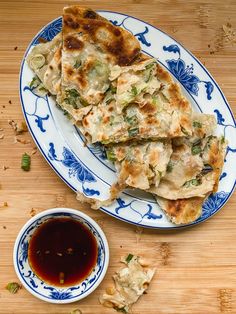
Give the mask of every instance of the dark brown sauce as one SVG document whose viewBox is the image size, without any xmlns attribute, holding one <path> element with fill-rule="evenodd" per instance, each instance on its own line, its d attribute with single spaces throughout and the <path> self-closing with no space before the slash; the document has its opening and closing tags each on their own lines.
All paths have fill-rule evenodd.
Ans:
<svg viewBox="0 0 236 314">
<path fill-rule="evenodd" d="M 68 286 L 77 284 L 87 277 L 91 272 L 96 264 L 98 251 L 97 242 L 94 236 L 86 226 L 72 218 L 55 218 L 47 221 L 38 228 L 33 235 L 29 243 L 29 249 L 28 253 L 29 261 L 32 269 L 39 278 L 48 283 L 58 286 Z"/>
</svg>

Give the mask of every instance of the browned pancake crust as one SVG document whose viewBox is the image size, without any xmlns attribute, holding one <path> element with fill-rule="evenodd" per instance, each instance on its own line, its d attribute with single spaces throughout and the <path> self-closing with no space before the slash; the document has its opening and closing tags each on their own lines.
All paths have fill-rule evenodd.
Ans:
<svg viewBox="0 0 236 314">
<path fill-rule="evenodd" d="M 70 7 L 64 8 L 63 19 L 63 33 L 65 45 L 64 44 L 64 49 L 73 49 L 79 50 L 83 47 L 82 42 L 80 42 L 73 37 L 73 33 L 81 33 L 82 35 L 87 37 L 88 41 L 92 42 L 99 46 L 110 58 L 113 64 L 117 64 L 122 66 L 130 64 L 140 53 L 140 46 L 138 41 L 132 34 L 117 26 L 115 26 L 92 10 L 87 8 L 82 8 L 79 6 L 72 6 Z"/>
<path fill-rule="evenodd" d="M 161 207 L 165 212 L 171 221 L 176 224 L 187 224 L 192 222 L 199 218 L 202 212 L 202 205 L 204 201 L 204 198 L 196 197 L 192 197 L 194 198 L 184 199 L 172 200 L 168 200 L 161 198 L 157 198 L 157 200 Z"/>
</svg>

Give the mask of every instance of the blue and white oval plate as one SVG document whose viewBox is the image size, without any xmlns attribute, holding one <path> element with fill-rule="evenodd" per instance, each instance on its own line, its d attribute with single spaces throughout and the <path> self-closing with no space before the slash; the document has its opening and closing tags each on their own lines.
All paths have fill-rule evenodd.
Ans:
<svg viewBox="0 0 236 314">
<path fill-rule="evenodd" d="M 55 105 L 54 101 L 49 97 L 40 97 L 34 94 L 28 86 L 34 75 L 25 62 L 25 58 L 30 49 L 38 43 L 38 38 L 42 37 L 49 41 L 61 30 L 62 22 L 61 16 L 47 25 L 36 35 L 27 50 L 21 66 L 20 77 L 20 95 L 24 115 L 31 133 L 41 152 L 50 165 L 71 189 L 82 192 L 87 196 L 103 200 L 108 198 L 110 186 L 117 180 L 113 165 L 107 160 L 100 146 L 84 147 L 83 138 L 78 131 Z M 136 18 L 123 14 L 107 11 L 98 12 L 114 24 L 122 27 L 131 32 L 140 42 L 143 52 L 158 59 L 163 66 L 172 73 L 175 78 L 181 85 L 186 96 L 191 102 L 196 111 L 212 114 L 216 116 L 218 123 L 217 133 L 225 136 L 229 143 L 227 149 L 224 167 L 221 177 L 218 191 L 207 199 L 203 206 L 202 216 L 191 225 L 204 221 L 216 213 L 227 201 L 234 191 L 236 179 L 236 124 L 231 110 L 221 90 L 213 78 L 200 62 L 187 50 L 179 43 L 165 33 L 151 25 Z M 169 222 L 150 194 L 137 191 L 127 190 L 110 206 L 101 208 L 101 210 L 121 220 L 141 226 L 155 228 L 179 228 Z"/>
</svg>

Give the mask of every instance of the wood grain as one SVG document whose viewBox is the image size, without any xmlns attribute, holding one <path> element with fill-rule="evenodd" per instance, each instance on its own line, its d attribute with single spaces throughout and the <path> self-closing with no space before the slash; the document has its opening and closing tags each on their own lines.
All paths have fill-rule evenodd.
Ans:
<svg viewBox="0 0 236 314">
<path fill-rule="evenodd" d="M 28 174 L 20 169 L 21 155 L 25 152 L 31 152 L 36 145 L 28 133 L 20 137 L 32 141 L 26 145 L 19 143 L 14 144 L 14 132 L 8 123 L 8 119 L 23 120 L 18 92 L 18 76 L 21 59 L 28 44 L 37 31 L 47 23 L 61 14 L 64 5 L 75 3 L 71 1 L 52 0 L 44 1 L 0 1 L 0 6 L 0 128 L 3 128 L 4 138 L 0 140 L 0 313 L 49 313 L 70 313 L 73 309 L 80 308 L 83 314 L 96 314 L 116 313 L 110 309 L 106 309 L 99 305 L 98 298 L 105 288 L 112 284 L 111 275 L 120 267 L 119 260 L 120 256 L 130 252 L 137 253 L 145 257 L 157 268 L 157 272 L 148 292 L 133 308 L 133 314 L 147 313 L 152 314 L 201 314 L 236 313 L 236 195 L 234 195 L 223 209 L 207 222 L 193 228 L 178 231 L 164 232 L 144 229 L 141 236 L 137 236 L 137 228 L 117 220 L 101 212 L 92 210 L 87 206 L 78 203 L 73 192 L 61 181 L 38 151 L 32 158 L 32 169 Z M 80 209 L 96 220 L 104 230 L 109 241 L 111 257 L 109 269 L 103 282 L 93 294 L 80 302 L 62 306 L 45 303 L 33 297 L 24 288 L 14 296 L 4 289 L 8 282 L 17 280 L 12 264 L 12 251 L 15 239 L 21 227 L 30 217 L 32 207 L 37 212 L 57 206 L 65 206 Z M 102 0 L 98 1 L 81 1 L 80 3 L 96 9 L 112 10 L 130 14 L 151 23 L 174 37 L 195 54 L 207 67 L 221 87 L 231 105 L 234 113 L 236 112 L 236 64 L 235 59 L 236 45 L 226 41 L 222 33 L 222 25 L 228 22 L 236 29 L 236 2 L 232 0 L 218 1 L 199 1 L 129 0 L 109 1 Z M 4 202 L 8 202 L 8 207 L 2 207 Z M 3 166 L 10 167 L 3 171 Z"/>
</svg>

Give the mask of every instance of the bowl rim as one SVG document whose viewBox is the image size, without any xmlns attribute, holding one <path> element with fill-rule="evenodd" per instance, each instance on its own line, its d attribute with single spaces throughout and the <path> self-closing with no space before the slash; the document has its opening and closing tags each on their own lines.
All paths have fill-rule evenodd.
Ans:
<svg viewBox="0 0 236 314">
<path fill-rule="evenodd" d="M 109 247 L 107 239 L 103 231 L 96 221 L 86 214 L 76 209 L 61 207 L 53 208 L 45 210 L 37 214 L 28 220 L 22 227 L 19 232 L 17 236 L 14 244 L 13 255 L 13 263 L 16 274 L 24 288 L 36 297 L 44 301 L 51 303 L 57 304 L 61 304 L 72 303 L 80 300 L 86 297 L 90 294 L 99 286 L 103 279 L 107 271 L 109 263 Z M 30 225 L 35 222 L 39 219 L 45 216 L 50 215 L 58 214 L 59 213 L 66 213 L 75 215 L 83 219 L 87 220 L 98 233 L 101 238 L 102 238 L 104 246 L 105 254 L 104 266 L 102 271 L 100 275 L 94 285 L 88 290 L 77 297 L 70 299 L 65 299 L 61 300 L 55 299 L 49 299 L 35 292 L 31 287 L 26 284 L 21 275 L 18 269 L 17 255 L 19 242 L 22 236 Z M 67 287 L 73 287 L 73 285 Z M 53 285 L 50 286 L 54 287 Z"/>
</svg>

